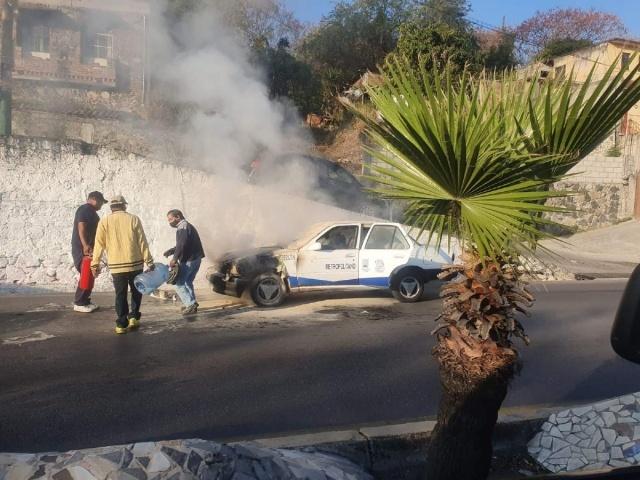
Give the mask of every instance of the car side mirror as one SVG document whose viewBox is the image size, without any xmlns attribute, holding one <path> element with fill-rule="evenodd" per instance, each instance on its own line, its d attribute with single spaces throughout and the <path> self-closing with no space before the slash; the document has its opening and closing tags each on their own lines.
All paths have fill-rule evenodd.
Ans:
<svg viewBox="0 0 640 480">
<path fill-rule="evenodd" d="M 611 344 L 615 352 L 620 356 L 625 359 L 635 363 L 640 363 L 640 264 L 634 270 L 629 279 L 620 302 L 611 333 Z"/>
<path fill-rule="evenodd" d="M 309 246 L 308 250 L 313 251 L 318 251 L 322 250 L 322 244 L 319 242 L 315 242 Z"/>
</svg>

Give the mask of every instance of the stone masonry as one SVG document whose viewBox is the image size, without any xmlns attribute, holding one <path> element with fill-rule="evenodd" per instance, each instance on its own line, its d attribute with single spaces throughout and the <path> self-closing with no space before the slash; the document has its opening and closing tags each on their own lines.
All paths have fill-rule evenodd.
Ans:
<svg viewBox="0 0 640 480">
<path fill-rule="evenodd" d="M 176 480 L 180 479 L 225 480 L 372 480 L 372 476 L 350 461 L 335 455 L 318 452 L 311 447 L 303 450 L 285 449 L 267 449 L 248 442 L 227 445 L 203 440 L 186 440 L 182 441 L 149 442 L 60 453 L 26 454 L 0 454 L 0 478 L 8 480 L 48 479 L 59 480 Z"/>
<path fill-rule="evenodd" d="M 148 0 L 75 0 L 0 0 L 1 26 L 0 44 L 2 79 L 1 98 L 9 105 L 0 113 L 5 120 L 4 133 L 26 136 L 37 136 L 52 139 L 73 139 L 92 144 L 113 145 L 133 151 L 143 151 L 147 144 L 141 141 L 144 122 L 147 116 L 146 104 L 149 90 L 147 42 L 150 10 Z"/>
<path fill-rule="evenodd" d="M 543 466 L 554 473 L 581 470 L 598 470 L 630 466 L 640 464 L 640 393 L 635 393 L 589 405 L 565 410 L 552 414 L 528 444 L 528 452 Z"/>
<path fill-rule="evenodd" d="M 0 139 L 0 216 L 2 223 L 0 230 L 0 284 L 30 285 L 59 290 L 75 289 L 77 275 L 70 254 L 70 242 L 74 212 L 90 191 L 99 190 L 106 195 L 123 194 L 129 203 L 129 211 L 141 218 L 155 261 L 165 261 L 161 254 L 175 243 L 175 232 L 166 222 L 166 211 L 178 207 L 199 230 L 209 260 L 229 250 L 254 246 L 275 245 L 294 239 L 299 232 L 315 222 L 353 219 L 355 214 L 330 206 L 288 196 L 249 185 L 245 182 L 216 176 L 201 170 L 177 166 L 149 158 L 105 148 L 87 153 L 81 143 L 9 138 Z M 97 290 L 112 289 L 108 273 L 98 277 Z M 204 283 L 204 265 L 198 280 Z M 100 216 L 108 214 L 108 207 L 103 207 Z"/>
</svg>

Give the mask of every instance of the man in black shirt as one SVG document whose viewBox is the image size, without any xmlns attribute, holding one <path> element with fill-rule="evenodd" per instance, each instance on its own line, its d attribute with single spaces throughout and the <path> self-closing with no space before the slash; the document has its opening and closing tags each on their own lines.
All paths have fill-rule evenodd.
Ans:
<svg viewBox="0 0 640 480">
<path fill-rule="evenodd" d="M 180 210 L 170 210 L 166 216 L 170 226 L 177 229 L 176 234 L 176 246 L 164 253 L 167 257 L 173 255 L 173 259 L 170 262 L 170 267 L 179 264 L 179 271 L 176 283 L 176 291 L 182 302 L 184 304 L 183 315 L 185 315 L 197 313 L 198 304 L 196 300 L 193 282 L 199 270 L 201 263 L 201 259 L 205 256 L 201 241 L 198 233 L 194 226 L 187 222 L 183 214 Z"/>
<path fill-rule="evenodd" d="M 78 208 L 75 214 L 72 238 L 72 254 L 75 266 L 80 273 L 83 257 L 92 257 L 97 227 L 100 219 L 97 213 L 107 201 L 101 192 L 96 191 L 89 193 L 86 203 Z M 74 303 L 74 311 L 84 313 L 90 313 L 98 309 L 98 306 L 91 303 L 91 290 L 82 289 L 79 284 L 76 291 Z"/>
</svg>

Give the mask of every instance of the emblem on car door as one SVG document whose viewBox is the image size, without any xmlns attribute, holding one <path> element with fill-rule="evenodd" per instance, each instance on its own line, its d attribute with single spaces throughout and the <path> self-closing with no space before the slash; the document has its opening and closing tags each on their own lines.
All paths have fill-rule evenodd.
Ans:
<svg viewBox="0 0 640 480">
<path fill-rule="evenodd" d="M 384 261 L 381 259 L 376 259 L 375 262 L 375 271 L 378 272 L 383 272 L 384 270 Z"/>
</svg>

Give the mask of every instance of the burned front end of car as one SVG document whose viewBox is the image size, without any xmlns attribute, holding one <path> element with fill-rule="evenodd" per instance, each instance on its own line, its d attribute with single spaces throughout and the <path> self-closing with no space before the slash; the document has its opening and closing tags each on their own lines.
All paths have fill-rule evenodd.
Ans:
<svg viewBox="0 0 640 480">
<path fill-rule="evenodd" d="M 227 253 L 216 260 L 213 265 L 207 271 L 206 277 L 215 292 L 232 296 L 240 297 L 258 275 L 265 273 L 278 272 L 280 268 L 280 262 L 274 252 L 281 247 L 266 247 L 247 251 Z"/>
</svg>

